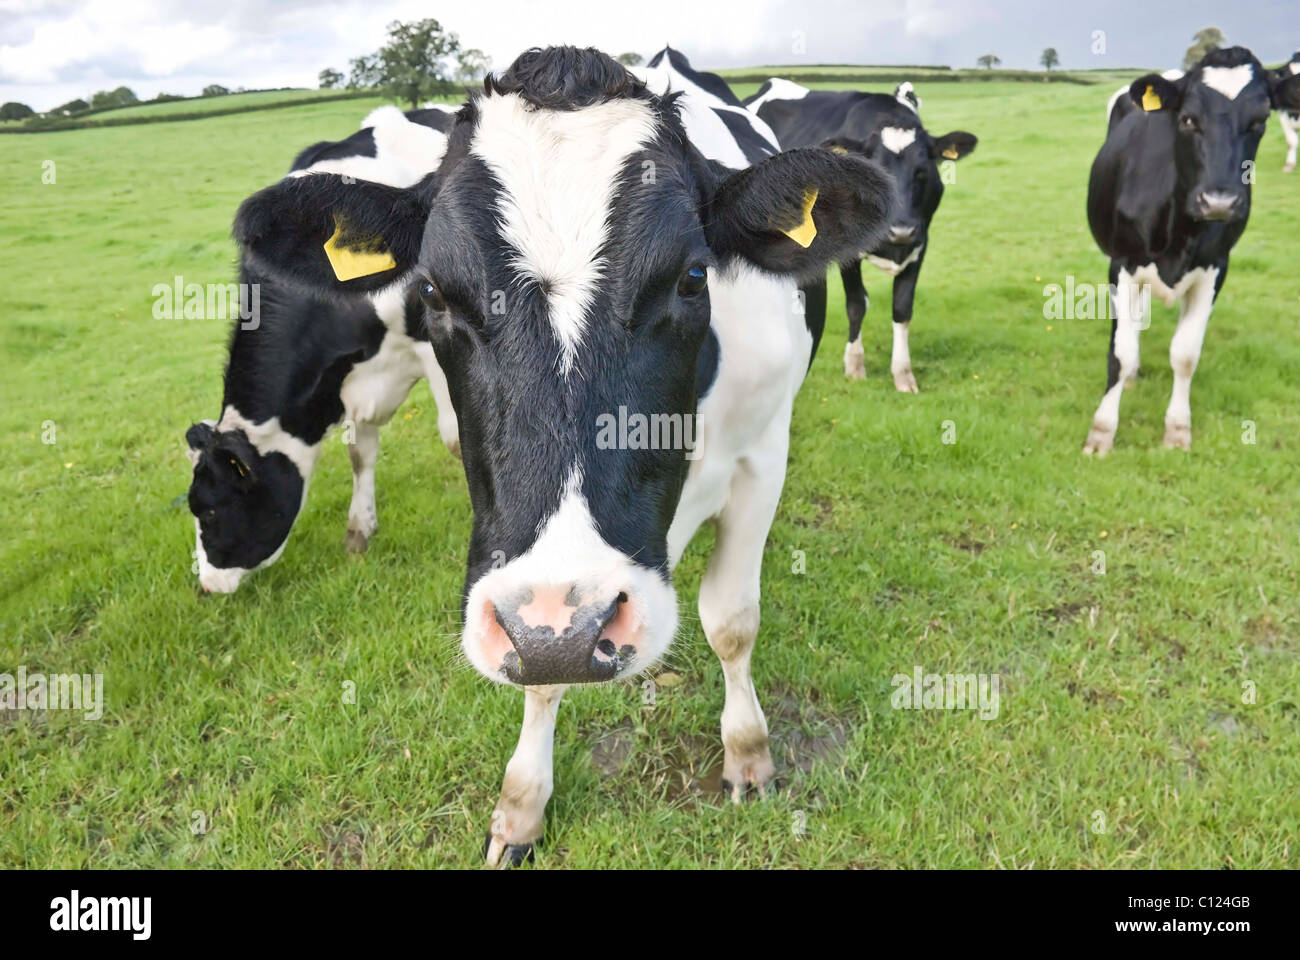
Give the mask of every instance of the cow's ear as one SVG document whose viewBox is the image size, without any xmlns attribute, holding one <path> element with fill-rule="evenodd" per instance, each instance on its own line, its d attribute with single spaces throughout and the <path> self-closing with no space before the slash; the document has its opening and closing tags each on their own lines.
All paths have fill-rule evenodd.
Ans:
<svg viewBox="0 0 1300 960">
<path fill-rule="evenodd" d="M 943 136 L 933 139 L 930 144 L 930 155 L 936 160 L 957 160 L 963 158 L 973 152 L 978 142 L 977 137 L 970 133 L 962 131 L 953 131 Z"/>
<path fill-rule="evenodd" d="M 1140 78 L 1132 83 L 1129 92 L 1131 99 L 1141 109 L 1148 112 L 1178 109 L 1181 103 L 1182 95 L 1178 86 L 1161 75 L 1152 73 Z"/>
<path fill-rule="evenodd" d="M 247 493 L 258 484 L 259 480 L 256 470 L 258 455 L 256 450 L 241 432 L 219 432 L 209 454 L 214 468 L 231 480 L 237 489 Z"/>
<path fill-rule="evenodd" d="M 834 153 L 842 155 L 855 153 L 860 154 L 865 154 L 868 146 L 862 141 L 852 138 L 837 136 L 823 140 L 819 145 L 824 149 L 828 149 Z"/>
<path fill-rule="evenodd" d="M 214 421 L 206 420 L 191 425 L 187 430 L 185 436 L 187 444 L 187 453 L 192 465 L 196 465 L 202 451 L 206 446 L 213 433 Z"/>
<path fill-rule="evenodd" d="M 816 146 L 783 152 L 730 175 L 716 185 L 702 212 L 708 246 L 723 260 L 740 257 L 765 270 L 806 279 L 821 274 L 831 262 L 857 256 L 862 250 L 871 248 L 887 226 L 895 203 L 894 182 L 878 165 L 858 155 L 839 155 Z"/>
<path fill-rule="evenodd" d="M 388 284 L 416 263 L 432 193 L 421 187 L 404 189 L 334 174 L 310 174 L 288 177 L 245 200 L 235 217 L 234 234 L 243 251 L 246 265 L 262 275 L 294 283 L 313 292 L 369 291 Z"/>
</svg>

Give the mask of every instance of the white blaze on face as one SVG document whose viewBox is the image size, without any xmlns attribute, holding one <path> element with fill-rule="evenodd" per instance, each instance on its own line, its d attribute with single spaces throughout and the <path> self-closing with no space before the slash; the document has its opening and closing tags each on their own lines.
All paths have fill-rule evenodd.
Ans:
<svg viewBox="0 0 1300 960">
<path fill-rule="evenodd" d="M 1254 77 L 1254 68 L 1252 64 L 1245 64 L 1235 67 L 1207 67 L 1202 69 L 1202 83 L 1231 100 L 1235 100 L 1244 88 L 1250 84 Z"/>
<path fill-rule="evenodd" d="M 521 276 L 545 286 L 550 320 L 561 345 L 560 372 L 568 374 L 586 326 L 586 316 L 606 263 L 599 253 L 607 240 L 610 205 L 627 159 L 655 136 L 656 120 L 650 104 L 643 100 L 618 99 L 572 111 L 536 110 L 515 93 L 479 99 L 479 120 L 470 151 L 483 160 L 502 186 L 497 208 L 502 236 L 515 250 L 514 265 Z"/>
<path fill-rule="evenodd" d="M 884 127 L 881 132 L 881 142 L 885 148 L 896 154 L 900 153 L 915 142 L 917 133 L 916 128 Z"/>
</svg>

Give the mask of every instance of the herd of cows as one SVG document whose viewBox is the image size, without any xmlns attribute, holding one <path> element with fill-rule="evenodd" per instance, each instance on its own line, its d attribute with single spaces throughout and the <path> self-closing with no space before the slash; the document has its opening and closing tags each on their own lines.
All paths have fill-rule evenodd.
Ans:
<svg viewBox="0 0 1300 960">
<path fill-rule="evenodd" d="M 350 138 L 303 149 L 285 178 L 248 198 L 234 220 L 243 282 L 260 284 L 260 323 L 232 337 L 220 419 L 188 428 L 200 584 L 208 592 L 228 592 L 283 552 L 328 430 L 346 425 L 354 482 L 345 546 L 364 551 L 377 527 L 374 478 L 380 431 L 420 378 L 431 381 L 442 441 L 463 463 L 473 515 L 462 601 L 464 656 L 487 678 L 524 689 L 524 723 L 486 839 L 487 862 L 510 865 L 530 856 L 552 788 L 551 754 L 557 707 L 567 685 L 632 677 L 666 652 L 679 624 L 671 571 L 699 526 L 715 519 L 717 539 L 699 590 L 699 621 L 725 672 L 723 786 L 735 800 L 767 791 L 775 778 L 765 719 L 751 680 L 763 549 L 784 483 L 792 408 L 825 326 L 827 267 L 840 265 L 849 320 L 845 375 L 863 378 L 864 259 L 893 277 L 893 378 L 898 391 L 916 392 L 906 338 L 930 227 L 944 190 L 939 165 L 975 150 L 974 134 L 927 132 L 910 83 L 890 95 L 815 91 L 775 78 L 742 103 L 720 77 L 694 70 L 680 52 L 665 48 L 645 68 L 627 69 L 598 51 L 566 47 L 529 50 L 460 107 L 378 108 Z M 1165 444 L 1190 446 L 1189 388 L 1211 309 L 1250 211 L 1250 169 L 1271 110 L 1280 110 L 1293 168 L 1300 117 L 1300 58 L 1269 72 L 1244 47 L 1214 51 L 1189 72 L 1144 76 L 1111 99 L 1108 135 L 1091 171 L 1087 213 L 1094 236 L 1110 259 L 1114 310 L 1107 386 L 1083 451 L 1104 455 L 1113 445 L 1122 388 L 1137 373 L 1142 287 L 1182 307 L 1171 351 L 1174 381 Z M 597 443 L 598 418 L 623 409 L 655 418 L 694 418 L 699 447 Z"/>
</svg>

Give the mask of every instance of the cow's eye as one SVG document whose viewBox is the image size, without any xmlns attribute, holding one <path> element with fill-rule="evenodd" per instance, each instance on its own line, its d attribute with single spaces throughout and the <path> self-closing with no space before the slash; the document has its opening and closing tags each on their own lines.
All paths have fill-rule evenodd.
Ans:
<svg viewBox="0 0 1300 960">
<path fill-rule="evenodd" d="M 1194 116 L 1184 114 L 1180 118 L 1180 125 L 1184 130 L 1193 131 L 1198 129 L 1199 125 Z"/>
<path fill-rule="evenodd" d="M 430 278 L 423 278 L 418 281 L 418 294 L 423 303 L 431 310 L 440 311 L 445 310 L 446 302 L 438 286 Z"/>
<path fill-rule="evenodd" d="M 707 285 L 707 272 L 705 267 L 697 265 L 688 269 L 679 280 L 678 291 L 679 296 L 688 297 L 697 295 L 703 291 Z"/>
</svg>

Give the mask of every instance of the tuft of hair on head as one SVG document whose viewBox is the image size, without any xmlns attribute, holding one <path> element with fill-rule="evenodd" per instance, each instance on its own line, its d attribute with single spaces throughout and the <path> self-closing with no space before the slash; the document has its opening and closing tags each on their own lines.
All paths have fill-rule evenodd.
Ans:
<svg viewBox="0 0 1300 960">
<path fill-rule="evenodd" d="M 483 82 L 486 95 L 516 94 L 536 108 L 554 110 L 574 110 L 622 98 L 652 99 L 652 95 L 643 82 L 610 56 L 594 48 L 559 47 L 531 48 L 523 53 L 499 76 L 488 75 Z"/>
<path fill-rule="evenodd" d="M 1259 61 L 1248 48 L 1239 46 L 1220 48 L 1209 51 L 1192 70 L 1199 70 L 1207 67 L 1228 68 L 1243 66 L 1249 64 L 1261 69 Z"/>
</svg>

